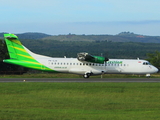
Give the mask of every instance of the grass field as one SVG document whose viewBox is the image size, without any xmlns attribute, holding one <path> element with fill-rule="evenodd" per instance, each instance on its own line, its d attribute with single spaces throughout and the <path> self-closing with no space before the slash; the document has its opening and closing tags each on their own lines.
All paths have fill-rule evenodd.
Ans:
<svg viewBox="0 0 160 120">
<path fill-rule="evenodd" d="M 160 120 L 160 83 L 34 83 L 24 82 L 22 83 L 0 83 L 0 120 Z"/>
<path fill-rule="evenodd" d="M 7 75 L 3 74 L 5 75 L 0 75 L 0 78 L 23 78 L 21 77 L 26 78 L 83 78 L 83 76 L 81 75 L 72 74 L 62 73 L 49 73 L 43 72 L 45 73 L 41 72 L 43 73 L 28 73 L 21 75 Z M 140 78 L 138 77 L 144 78 L 147 76 L 143 75 L 135 75 L 131 74 L 133 75 L 128 74 L 130 75 L 124 74 L 103 74 L 105 75 L 100 76 L 102 75 L 92 76 L 89 77 L 93 78 L 102 78 L 100 77 L 107 78 Z M 158 73 L 156 74 L 151 74 L 151 77 L 154 78 L 160 78 L 160 74 Z"/>
</svg>

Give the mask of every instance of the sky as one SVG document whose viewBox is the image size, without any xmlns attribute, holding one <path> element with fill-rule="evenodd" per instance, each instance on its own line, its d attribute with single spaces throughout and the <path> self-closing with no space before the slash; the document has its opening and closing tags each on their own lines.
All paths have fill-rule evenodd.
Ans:
<svg viewBox="0 0 160 120">
<path fill-rule="evenodd" d="M 83 34 L 90 35 L 90 34 L 101 35 L 105 34 L 114 35 L 118 34 L 121 32 L 132 32 L 136 34 L 146 35 L 153 36 L 160 36 L 160 0 L 13 0 L 0 0 L 0 32 L 16 33 L 35 32 L 39 32 L 48 34 L 53 35 L 75 34 L 79 35 Z"/>
</svg>

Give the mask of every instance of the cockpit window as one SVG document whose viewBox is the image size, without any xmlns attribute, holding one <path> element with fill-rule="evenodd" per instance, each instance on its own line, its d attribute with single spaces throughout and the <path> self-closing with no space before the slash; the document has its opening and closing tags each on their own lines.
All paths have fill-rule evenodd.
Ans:
<svg viewBox="0 0 160 120">
<path fill-rule="evenodd" d="M 143 65 L 152 65 L 148 62 L 143 62 Z"/>
</svg>

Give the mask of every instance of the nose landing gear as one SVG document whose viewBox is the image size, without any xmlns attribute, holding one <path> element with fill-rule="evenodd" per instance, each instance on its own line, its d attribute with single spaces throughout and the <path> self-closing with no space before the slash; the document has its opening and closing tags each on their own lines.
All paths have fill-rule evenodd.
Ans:
<svg viewBox="0 0 160 120">
<path fill-rule="evenodd" d="M 150 74 L 146 74 L 146 77 L 149 78 L 150 78 Z"/>
</svg>

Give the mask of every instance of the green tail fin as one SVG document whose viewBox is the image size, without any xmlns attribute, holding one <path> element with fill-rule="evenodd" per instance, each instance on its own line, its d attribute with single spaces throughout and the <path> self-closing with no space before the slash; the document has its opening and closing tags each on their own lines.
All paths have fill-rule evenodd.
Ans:
<svg viewBox="0 0 160 120">
<path fill-rule="evenodd" d="M 23 45 L 21 43 L 16 35 L 12 34 L 4 34 L 4 36 L 8 50 L 10 58 L 11 59 L 15 59 L 22 60 L 26 59 L 24 60 L 29 59 L 35 59 L 29 54 L 28 53 L 25 49 Z"/>
<path fill-rule="evenodd" d="M 2 60 L 7 63 L 14 64 L 30 68 L 35 69 L 42 70 L 51 71 L 51 69 L 45 66 L 36 60 L 32 55 L 34 55 L 34 53 L 33 53 L 23 46 L 17 36 L 13 34 L 4 34 L 4 38 L 7 46 L 10 58 L 11 59 L 8 59 Z"/>
</svg>

